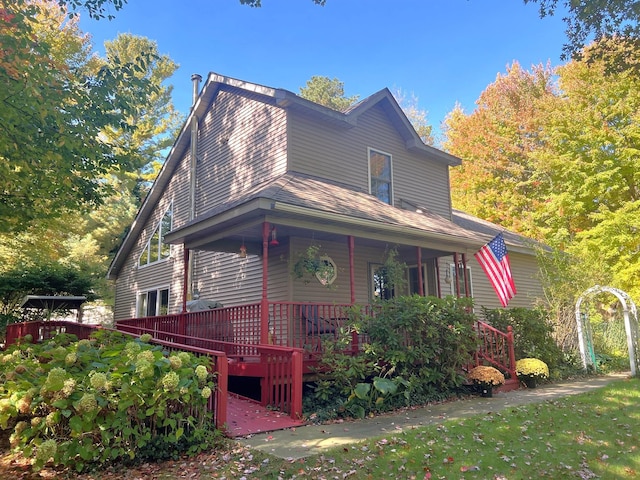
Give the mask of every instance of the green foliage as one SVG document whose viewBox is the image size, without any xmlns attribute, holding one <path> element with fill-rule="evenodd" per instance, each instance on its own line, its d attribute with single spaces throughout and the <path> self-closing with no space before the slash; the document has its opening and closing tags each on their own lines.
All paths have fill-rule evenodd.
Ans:
<svg viewBox="0 0 640 480">
<path fill-rule="evenodd" d="M 306 407 L 324 411 L 332 406 L 338 415 L 358 417 L 411 404 L 419 404 L 449 395 L 464 383 L 463 367 L 470 363 L 477 344 L 477 338 L 473 328 L 474 316 L 469 311 L 471 304 L 468 299 L 421 297 L 416 295 L 400 297 L 381 303 L 373 316 L 364 315 L 357 307 L 352 310 L 348 324 L 341 331 L 336 342 L 323 340 L 323 352 L 319 377 L 313 393 L 315 405 Z M 362 352 L 353 357 L 348 349 L 352 335 L 358 333 L 362 339 Z"/>
<path fill-rule="evenodd" d="M 304 252 L 298 254 L 296 263 L 292 266 L 292 272 L 295 278 L 302 279 L 307 284 L 312 280 L 317 280 L 326 287 L 331 288 L 331 283 L 328 281 L 335 276 L 335 272 L 334 265 L 322 258 L 321 250 L 321 246 L 317 244 L 310 244 Z"/>
<path fill-rule="evenodd" d="M 193 454 L 210 447 L 215 438 L 212 416 L 205 407 L 215 385 L 211 374 L 202 375 L 200 369 L 209 367 L 208 359 L 183 352 L 168 355 L 161 347 L 128 338 L 117 332 L 101 330 L 90 340 L 77 341 L 73 336 L 60 336 L 40 345 L 25 343 L 10 348 L 0 359 L 0 428 L 13 430 L 10 440 L 12 448 L 23 453 L 37 470 L 50 462 L 80 471 L 115 462 L 128 462 L 149 459 L 175 458 L 182 453 Z"/>
<path fill-rule="evenodd" d="M 549 319 L 548 312 L 542 308 L 533 308 L 487 309 L 483 307 L 483 315 L 489 324 L 505 333 L 509 325 L 513 328 L 515 353 L 516 359 L 535 358 L 542 360 L 552 372 L 564 363 L 564 354 L 553 339 L 553 327 Z"/>
<path fill-rule="evenodd" d="M 636 0 L 600 0 L 596 1 L 562 1 L 567 12 L 563 19 L 567 26 L 566 33 L 568 42 L 563 47 L 562 59 L 581 58 L 586 41 L 592 39 L 599 40 L 603 39 L 622 38 L 631 45 L 640 35 L 639 12 Z M 612 69 L 620 69 L 630 66 L 638 68 L 638 63 L 629 65 L 629 57 L 624 55 L 617 55 L 611 56 L 611 49 L 604 45 L 600 55 L 610 57 Z M 524 3 L 538 3 L 540 18 L 554 15 L 558 5 L 559 0 L 524 0 Z"/>
<path fill-rule="evenodd" d="M 344 92 L 344 84 L 336 78 L 332 79 L 322 76 L 314 76 L 306 82 L 306 86 L 300 88 L 300 96 L 306 99 L 335 110 L 339 111 L 343 111 L 358 101 L 358 96 L 345 97 Z"/>
<path fill-rule="evenodd" d="M 97 65 L 91 52 L 90 39 L 79 30 L 77 18 L 68 18 L 54 2 L 3 1 L 0 5 L 4 14 L 0 19 L 0 43 L 7 54 L 0 57 L 0 88 L 4 100 L 0 106 L 0 232 L 20 232 L 34 222 L 99 205 L 106 191 L 104 183 L 96 180 L 109 171 L 128 164 L 131 151 L 117 151 L 101 134 L 107 127 L 124 128 L 133 133 L 135 126 L 128 121 L 134 105 L 131 97 L 119 94 L 120 90 L 129 91 L 134 87 L 145 96 L 153 93 L 153 85 L 135 74 L 140 69 L 145 69 L 150 60 L 149 55 L 139 57 L 135 61 L 118 63 L 111 67 Z M 137 97 L 138 105 L 146 99 Z M 106 2 L 75 2 L 96 4 Z"/>
<path fill-rule="evenodd" d="M 95 279 L 90 275 L 73 267 L 53 263 L 46 265 L 38 265 L 31 267 L 17 268 L 0 274 L 0 313 L 18 318 L 20 304 L 25 295 L 55 295 L 86 296 L 90 301 L 93 297 L 92 291 Z"/>
</svg>

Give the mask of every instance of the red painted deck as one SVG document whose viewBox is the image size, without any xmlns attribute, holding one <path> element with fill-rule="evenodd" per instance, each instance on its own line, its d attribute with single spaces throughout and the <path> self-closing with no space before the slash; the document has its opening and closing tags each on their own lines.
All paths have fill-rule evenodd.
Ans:
<svg viewBox="0 0 640 480">
<path fill-rule="evenodd" d="M 240 437 L 252 434 L 272 431 L 301 426 L 306 423 L 302 420 L 294 420 L 288 414 L 277 411 L 261 406 L 258 402 L 230 393 L 228 397 L 227 414 L 227 435 L 230 437 Z"/>
</svg>

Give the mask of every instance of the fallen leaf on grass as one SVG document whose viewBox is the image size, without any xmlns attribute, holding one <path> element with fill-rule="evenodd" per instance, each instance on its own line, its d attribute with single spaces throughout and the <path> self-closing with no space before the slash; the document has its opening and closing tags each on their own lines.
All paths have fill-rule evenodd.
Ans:
<svg viewBox="0 0 640 480">
<path fill-rule="evenodd" d="M 474 471 L 479 471 L 480 469 L 480 467 L 476 465 L 472 465 L 474 466 L 461 466 L 460 470 L 461 472 Z"/>
</svg>

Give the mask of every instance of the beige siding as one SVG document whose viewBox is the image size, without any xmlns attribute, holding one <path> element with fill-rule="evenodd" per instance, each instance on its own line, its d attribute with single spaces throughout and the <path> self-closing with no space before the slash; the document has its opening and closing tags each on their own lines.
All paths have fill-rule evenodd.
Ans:
<svg viewBox="0 0 640 480">
<path fill-rule="evenodd" d="M 361 116 L 356 127 L 349 129 L 340 129 L 311 121 L 295 113 L 289 113 L 290 134 L 289 139 L 289 165 L 291 170 L 315 175 L 351 185 L 358 189 L 368 191 L 369 187 L 368 168 L 368 148 L 372 148 L 392 155 L 394 204 L 399 207 L 402 200 L 428 207 L 434 212 L 450 218 L 450 202 L 448 176 L 448 167 L 407 151 L 404 142 L 388 119 L 382 108 L 378 105 Z"/>
<path fill-rule="evenodd" d="M 188 219 L 189 202 L 188 197 L 188 171 L 189 159 L 187 155 L 179 163 L 170 182 L 146 223 L 142 232 L 119 273 L 116 283 L 116 297 L 114 313 L 114 318 L 117 320 L 136 316 L 136 303 L 138 293 L 152 289 L 169 287 L 169 313 L 176 313 L 181 311 L 183 283 L 183 251 L 182 246 L 171 246 L 171 258 L 143 267 L 138 267 L 138 260 L 143 248 L 169 206 L 173 204 L 173 223 L 174 227 L 185 223 Z"/>
<path fill-rule="evenodd" d="M 534 256 L 511 252 L 509 257 L 517 293 L 510 301 L 508 307 L 523 307 L 530 308 L 542 302 L 544 297 L 541 283 L 539 278 L 536 257 Z M 481 313 L 481 307 L 492 308 L 503 308 L 494 290 L 482 269 L 471 253 L 467 257 L 467 266 L 471 269 L 472 289 L 476 313 Z M 452 294 L 451 289 L 451 284 L 445 282 L 446 271 L 453 262 L 453 257 L 443 257 L 439 262 L 441 290 L 443 296 Z"/>
<path fill-rule="evenodd" d="M 344 243 L 332 242 L 325 242 L 319 243 L 307 238 L 293 238 L 291 244 L 291 256 L 288 271 L 293 272 L 293 267 L 300 257 L 312 243 L 320 244 L 320 255 L 328 255 L 334 262 L 338 270 L 336 280 L 329 286 L 324 286 L 318 280 L 307 275 L 304 279 L 297 278 L 291 273 L 289 275 L 292 282 L 292 297 L 294 301 L 306 302 L 341 303 L 350 303 L 350 287 L 349 264 L 348 247 L 346 239 Z"/>
<path fill-rule="evenodd" d="M 250 255 L 245 258 L 240 258 L 237 254 L 217 252 L 194 251 L 194 285 L 200 293 L 200 298 L 218 301 L 227 306 L 260 302 L 261 297 L 261 282 L 262 262 L 260 257 Z"/>
<path fill-rule="evenodd" d="M 230 94 L 224 91 L 219 93 L 206 115 L 200 122 L 199 146 L 198 153 L 196 215 L 202 213 L 251 187 L 285 173 L 286 169 L 286 114 L 282 109 L 240 96 Z"/>
</svg>

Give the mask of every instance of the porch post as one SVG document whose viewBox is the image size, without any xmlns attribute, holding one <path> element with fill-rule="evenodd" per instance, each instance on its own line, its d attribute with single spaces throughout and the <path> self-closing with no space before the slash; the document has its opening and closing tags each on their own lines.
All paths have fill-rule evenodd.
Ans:
<svg viewBox="0 0 640 480">
<path fill-rule="evenodd" d="M 262 240 L 263 244 L 262 253 L 262 292 L 260 314 L 260 344 L 268 344 L 269 331 L 268 333 L 269 326 L 268 323 L 269 319 L 268 290 L 268 247 L 269 227 L 269 223 L 265 221 L 262 226 Z"/>
<path fill-rule="evenodd" d="M 418 293 L 420 297 L 424 296 L 423 276 L 422 265 L 421 247 L 417 246 L 419 247 L 416 247 L 417 251 L 417 255 L 418 275 Z"/>
<path fill-rule="evenodd" d="M 463 253 L 462 255 L 463 271 L 464 275 L 465 289 L 466 297 L 470 297 L 471 296 L 469 280 L 469 277 L 467 269 L 466 254 Z"/>
<path fill-rule="evenodd" d="M 183 279 L 182 302 L 182 313 L 185 313 L 187 310 L 187 299 L 188 293 L 189 273 L 190 251 L 183 243 Z"/>
<path fill-rule="evenodd" d="M 356 303 L 355 286 L 355 280 L 354 243 L 354 237 L 350 235 L 346 238 L 348 238 L 349 265 L 350 279 L 350 301 L 352 305 Z"/>
<path fill-rule="evenodd" d="M 458 277 L 459 273 L 458 268 L 458 263 L 459 261 L 457 252 L 454 252 L 454 274 L 452 279 L 455 283 L 455 290 L 456 298 L 460 298 L 460 285 Z"/>
<path fill-rule="evenodd" d="M 437 290 L 438 298 L 442 298 L 441 284 L 440 279 L 440 275 L 439 258 L 437 258 L 435 262 L 435 268 L 437 283 Z"/>
</svg>

